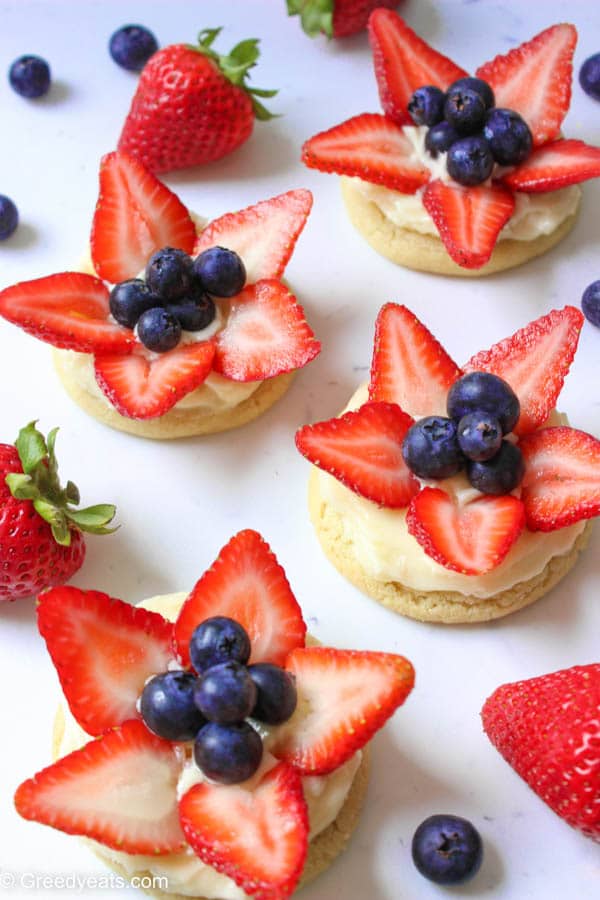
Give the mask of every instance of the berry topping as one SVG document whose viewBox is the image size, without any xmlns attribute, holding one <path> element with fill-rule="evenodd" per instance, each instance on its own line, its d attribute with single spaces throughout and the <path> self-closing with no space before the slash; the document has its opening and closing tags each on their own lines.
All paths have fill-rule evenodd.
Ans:
<svg viewBox="0 0 600 900">
<path fill-rule="evenodd" d="M 45 95 L 50 88 L 51 76 L 49 65 L 44 59 L 34 55 L 23 55 L 13 62 L 9 70 L 9 82 L 14 91 L 25 98 L 32 99 Z"/>
<path fill-rule="evenodd" d="M 143 26 L 131 24 L 121 27 L 112 34 L 109 43 L 109 51 L 112 58 L 118 65 L 127 70 L 140 72 L 148 60 L 158 49 L 158 43 L 153 33 Z"/>
<path fill-rule="evenodd" d="M 110 293 L 109 302 L 110 313 L 117 322 L 125 327 L 133 329 L 142 313 L 154 307 L 160 306 L 161 300 L 151 289 L 145 281 L 136 278 L 126 280 L 114 286 Z"/>
<path fill-rule="evenodd" d="M 502 428 L 498 419 L 486 412 L 479 411 L 465 414 L 458 422 L 457 431 L 458 443 L 463 454 L 469 459 L 475 461 L 483 461 L 491 459 L 500 449 L 502 442 Z"/>
<path fill-rule="evenodd" d="M 412 858 L 417 869 L 424 877 L 437 884 L 446 885 L 461 884 L 473 877 L 479 869 L 482 861 L 483 851 L 481 837 L 473 825 L 466 819 L 453 815 L 437 814 L 427 818 L 416 829 L 412 842 Z"/>
<path fill-rule="evenodd" d="M 193 266 L 191 257 L 182 250 L 171 247 L 164 247 L 153 254 L 148 261 L 145 271 L 146 282 L 151 291 L 161 297 L 164 302 L 171 302 L 181 299 L 189 293 L 193 282 Z"/>
<path fill-rule="evenodd" d="M 19 222 L 19 216 L 17 208 L 13 201 L 8 196 L 0 194 L 0 240 L 7 240 L 15 231 Z"/>
<path fill-rule="evenodd" d="M 491 150 L 485 138 L 479 135 L 473 135 L 461 139 L 452 144 L 448 151 L 447 160 L 447 170 L 451 177 L 458 183 L 465 186 L 473 186 L 480 185 L 489 178 L 492 172 L 494 161 Z M 478 98 L 480 104 L 483 109 L 482 101 Z"/>
<path fill-rule="evenodd" d="M 214 301 L 200 289 L 196 289 L 192 295 L 174 303 L 168 304 L 168 312 L 178 320 L 183 330 L 193 332 L 204 330 L 214 321 L 216 314 L 216 307 Z"/>
<path fill-rule="evenodd" d="M 451 419 L 435 416 L 422 419 L 413 424 L 406 434 L 402 448 L 402 454 L 407 467 L 420 478 L 440 479 L 450 477 L 460 471 L 464 464 L 463 456 L 457 440 L 457 424 Z"/>
<path fill-rule="evenodd" d="M 216 246 L 202 252 L 193 262 L 193 270 L 202 287 L 206 292 L 216 296 L 229 298 L 234 296 L 242 290 L 246 282 L 246 272 L 242 258 L 234 251 L 220 246 Z"/>
<path fill-rule="evenodd" d="M 259 663 L 249 667 L 248 671 L 257 689 L 257 693 L 255 705 L 251 715 L 256 719 L 267 724 L 278 725 L 288 720 L 295 711 L 297 704 L 297 693 L 294 679 L 292 675 L 284 669 L 269 663 Z"/>
<path fill-rule="evenodd" d="M 529 158 L 517 168 L 502 177 L 502 182 L 514 190 L 526 193 L 543 193 L 569 186 L 591 178 L 600 177 L 600 148 L 594 147 L 577 140 L 558 140 L 549 145 L 541 147 L 534 151 Z"/>
<path fill-rule="evenodd" d="M 513 430 L 519 420 L 520 410 L 519 399 L 508 383 L 498 376 L 485 371 L 473 371 L 459 378 L 450 389 L 447 399 L 447 410 L 450 417 L 458 421 L 471 413 L 486 413 L 499 421 L 503 434 L 508 434 Z"/>
<path fill-rule="evenodd" d="M 143 312 L 139 318 L 137 325 L 138 338 L 147 349 L 157 353 L 164 353 L 175 348 L 181 339 L 181 325 L 178 319 L 166 309 L 161 307 L 154 307 Z"/>
<path fill-rule="evenodd" d="M 469 76 L 460 78 L 450 85 L 446 93 L 448 99 L 456 92 L 461 92 L 465 90 L 473 91 L 479 95 L 483 101 L 486 110 L 495 106 L 495 99 L 493 91 L 489 84 L 480 78 Z"/>
<path fill-rule="evenodd" d="M 442 121 L 428 129 L 425 138 L 425 146 L 427 150 L 433 158 L 437 157 L 439 153 L 446 153 L 453 144 L 460 139 L 459 133 L 447 121 Z"/>
<path fill-rule="evenodd" d="M 596 327 L 600 327 L 600 279 L 590 284 L 585 290 L 582 296 L 581 306 L 584 314 L 587 320 Z"/>
<path fill-rule="evenodd" d="M 424 86 L 416 90 L 411 97 L 408 104 L 408 111 L 413 121 L 416 125 L 421 125 L 432 126 L 438 124 L 444 117 L 444 112 L 445 94 L 440 88 L 433 86 Z"/>
<path fill-rule="evenodd" d="M 486 105 L 480 93 L 467 87 L 455 87 L 448 93 L 444 107 L 444 119 L 462 135 L 471 135 L 480 130 L 483 124 L 486 110 Z"/>
<path fill-rule="evenodd" d="M 194 690 L 198 680 L 193 674 L 182 671 L 169 671 L 152 677 L 145 685 L 140 698 L 140 711 L 143 721 L 150 730 L 163 739 L 177 742 L 194 740 L 199 730 L 205 723 L 205 719 L 194 702 Z"/>
<path fill-rule="evenodd" d="M 250 658 L 251 650 L 250 640 L 246 631 L 239 622 L 225 616 L 214 616 L 206 619 L 198 625 L 192 633 L 189 643 L 189 657 L 194 668 L 198 673 L 202 673 L 214 666 L 230 661 L 246 664 Z"/>
<path fill-rule="evenodd" d="M 504 439 L 501 444 L 499 451 L 491 458 L 486 461 L 470 461 L 467 465 L 467 476 L 471 486 L 485 494 L 492 495 L 499 495 L 510 494 L 522 481 L 525 469 L 522 452 L 517 446 Z"/>
<path fill-rule="evenodd" d="M 530 129 L 527 124 L 518 113 L 507 109 L 494 108 L 487 113 L 483 130 L 483 135 L 487 142 L 495 161 L 501 165 L 514 166 L 524 161 L 531 153 L 533 141 Z"/>
<path fill-rule="evenodd" d="M 203 673 L 199 679 L 194 694 L 194 701 L 207 720 L 221 724 L 231 724 L 242 721 L 250 715 L 256 702 L 257 693 L 256 687 L 245 666 L 235 661 L 229 661 L 212 667 Z"/>
<path fill-rule="evenodd" d="M 580 69 L 579 74 L 579 83 L 586 94 L 596 100 L 600 100 L 600 53 L 596 53 L 585 60 Z"/>
<path fill-rule="evenodd" d="M 237 784 L 251 778 L 259 768 L 263 754 L 263 744 L 259 733 L 246 722 L 242 721 L 235 723 L 224 723 L 210 722 L 203 726 L 197 735 L 194 746 L 194 759 L 201 771 L 212 781 L 222 784 Z"/>
</svg>

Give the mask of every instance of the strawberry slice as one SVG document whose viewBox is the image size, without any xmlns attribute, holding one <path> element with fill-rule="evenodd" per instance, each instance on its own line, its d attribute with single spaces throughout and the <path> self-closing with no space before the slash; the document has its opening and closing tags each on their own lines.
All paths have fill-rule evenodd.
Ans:
<svg viewBox="0 0 600 900">
<path fill-rule="evenodd" d="M 552 531 L 600 514 L 600 441 L 588 434 L 568 427 L 552 427 L 539 430 L 523 438 L 519 445 L 525 458 L 526 468 L 522 488 L 522 498 L 525 508 L 528 528 L 533 531 Z"/>
<path fill-rule="evenodd" d="M 148 677 L 166 670 L 173 657 L 173 626 L 158 614 L 135 607 L 97 591 L 85 591 L 72 587 L 57 587 L 41 594 L 38 606 L 38 625 L 58 674 L 61 685 L 72 714 L 87 734 L 98 735 L 107 729 L 137 716 L 136 702 Z"/>
<path fill-rule="evenodd" d="M 16 284 L 0 292 L 0 315 L 30 334 L 57 347 L 86 353 L 101 352 L 117 352 L 126 353 L 134 347 L 136 340 L 132 331 L 119 325 L 109 318 L 109 293 L 102 281 L 90 275 L 76 272 L 66 272 Z"/>
<path fill-rule="evenodd" d="M 500 232 L 514 212 L 515 200 L 513 193 L 502 184 L 483 185 L 467 188 L 457 184 L 447 184 L 439 180 L 434 180 L 427 185 L 423 194 L 423 204 L 433 220 L 449 255 L 460 267 L 471 269 L 479 269 L 490 259 Z"/>
<path fill-rule="evenodd" d="M 262 279 L 279 278 L 283 273 L 305 224 L 312 207 L 313 199 L 310 190 L 292 190 L 234 213 L 228 213 L 213 221 L 199 234 L 194 250 L 194 256 L 214 246 L 221 246 L 234 251 L 242 258 L 246 269 L 247 284 L 252 284 Z"/>
<path fill-rule="evenodd" d="M 449 495 L 441 489 L 425 487 L 411 502 L 407 515 L 407 528 L 429 556 L 446 568 L 468 575 L 480 575 L 491 571 L 501 563 L 523 530 L 525 523 L 525 515 L 522 501 L 511 495 L 494 497 L 485 495 L 478 499 L 461 507 L 457 506 Z"/>
<path fill-rule="evenodd" d="M 217 615 L 230 617 L 241 624 L 248 632 L 252 648 L 251 663 L 266 662 L 282 665 L 288 653 L 296 647 L 304 645 L 306 629 L 300 608 L 292 592 L 284 571 L 269 546 L 258 533 L 252 530 L 244 530 L 235 535 L 221 551 L 217 559 L 196 584 L 181 610 L 175 625 L 175 638 L 179 654 L 185 665 L 190 665 L 188 646 L 192 632 L 205 619 Z"/>
<path fill-rule="evenodd" d="M 214 370 L 231 380 L 243 382 L 259 381 L 301 368 L 318 355 L 321 346 L 305 319 L 304 311 L 295 298 L 282 283 L 276 280 L 264 280 L 247 287 L 233 299 L 226 328 L 218 334 L 214 362 Z"/>
<path fill-rule="evenodd" d="M 502 178 L 502 182 L 514 190 L 527 193 L 548 192 L 600 176 L 600 148 L 590 146 L 579 140 L 559 140 L 536 149 L 522 164 Z"/>
<path fill-rule="evenodd" d="M 308 813 L 300 776 L 291 766 L 280 762 L 265 775 L 251 791 L 239 785 L 228 786 L 205 783 L 196 784 L 180 800 L 181 824 L 189 845 L 203 862 L 229 877 L 255 900 L 284 900 L 292 894 L 301 876 L 308 849 Z"/>
<path fill-rule="evenodd" d="M 544 30 L 529 41 L 511 50 L 507 55 L 500 55 L 477 70 L 476 75 L 490 84 L 494 91 L 496 106 L 516 111 L 524 118 L 531 130 L 535 147 L 541 145 L 557 137 L 566 114 L 570 106 L 573 56 L 577 38 L 577 32 L 574 26 L 569 24 L 558 24 Z"/>
<path fill-rule="evenodd" d="M 432 48 L 411 29 L 397 13 L 378 7 L 371 14 L 368 26 L 369 37 L 373 52 L 375 71 L 381 102 L 385 113 L 399 124 L 412 123 L 407 110 L 409 98 L 416 89 L 425 85 L 433 85 L 445 90 L 452 82 L 467 75 L 466 71 L 454 64 L 451 60 Z"/>
<path fill-rule="evenodd" d="M 567 306 L 561 310 L 554 310 L 532 322 L 509 337 L 492 346 L 489 350 L 478 353 L 464 366 L 464 371 L 488 371 L 506 380 L 519 397 L 521 408 L 520 417 L 514 432 L 519 435 L 527 434 L 542 425 L 555 405 L 574 357 L 584 319 L 582 313 L 574 307 Z"/>
<path fill-rule="evenodd" d="M 411 498 L 420 488 L 419 483 L 407 467 L 402 456 L 402 446 L 405 435 L 414 420 L 393 403 L 370 403 L 363 404 L 359 410 L 348 412 L 340 417 L 300 428 L 296 435 L 296 445 L 301 453 L 314 464 L 330 474 L 351 490 L 383 507 L 398 508 L 407 506 Z"/>
<path fill-rule="evenodd" d="M 121 415 L 135 419 L 148 419 L 161 416 L 173 407 L 181 398 L 201 385 L 206 379 L 211 370 L 215 352 L 214 342 L 210 341 L 181 344 L 174 349 L 154 359 L 150 358 L 142 351 L 127 355 L 100 355 L 95 357 L 95 375 L 100 388 Z"/>
<path fill-rule="evenodd" d="M 410 662 L 401 656 L 379 652 L 340 650 L 327 647 L 308 647 L 294 650 L 288 657 L 285 668 L 295 676 L 298 695 L 298 705 L 290 728 L 282 728 L 272 752 L 307 775 L 324 775 L 338 768 L 363 747 L 405 700 L 414 685 L 414 671 Z"/>
<path fill-rule="evenodd" d="M 182 768 L 174 745 L 155 736 L 138 720 L 129 720 L 66 756 L 20 785 L 15 794 L 16 810 L 25 818 L 49 825 L 69 834 L 87 836 L 106 846 L 123 852 L 155 855 L 179 852 L 185 848 L 185 838 L 180 826 L 177 805 L 177 785 Z"/>
<path fill-rule="evenodd" d="M 100 191 L 94 215 L 91 236 L 92 261 L 98 276 L 110 282 L 115 283 L 137 276 L 155 250 L 169 246 L 192 252 L 196 236 L 196 228 L 186 208 L 174 194 L 136 159 L 122 152 L 112 152 L 102 158 L 100 169 Z"/>
<path fill-rule="evenodd" d="M 408 138 L 397 124 L 382 115 L 366 113 L 354 117 L 311 138 L 304 145 L 302 151 L 302 161 L 309 167 L 325 172 L 334 172 L 341 175 L 355 176 L 369 182 L 382 185 L 409 194 L 414 193 L 430 179 L 430 171 L 414 157 L 414 149 Z"/>
<path fill-rule="evenodd" d="M 376 321 L 369 396 L 371 400 L 395 403 L 416 418 L 436 414 L 446 415 L 446 396 L 449 389 L 462 373 L 440 344 L 418 318 L 406 306 L 388 303 L 381 308 Z"/>
</svg>

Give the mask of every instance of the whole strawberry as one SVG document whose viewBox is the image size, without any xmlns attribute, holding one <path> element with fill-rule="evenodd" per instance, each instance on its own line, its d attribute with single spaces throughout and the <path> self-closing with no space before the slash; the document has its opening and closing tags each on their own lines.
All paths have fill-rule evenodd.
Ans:
<svg viewBox="0 0 600 900">
<path fill-rule="evenodd" d="M 20 431 L 15 445 L 0 444 L 0 599 L 13 600 L 37 594 L 45 588 L 63 584 L 81 567 L 85 554 L 84 532 L 106 534 L 113 530 L 106 527 L 115 515 L 115 506 L 102 504 L 79 510 L 75 508 L 79 501 L 79 490 L 70 480 L 63 490 L 58 479 L 58 469 L 54 449 L 58 429 L 52 429 L 46 441 L 33 422 Z"/>
<path fill-rule="evenodd" d="M 499 687 L 484 704 L 482 711 L 483 726 L 489 738 L 506 760 L 540 797 L 570 825 L 596 841 L 600 841 L 600 663 L 571 668 Z"/>
<path fill-rule="evenodd" d="M 256 98 L 275 96 L 276 91 L 247 87 L 246 80 L 259 57 L 258 40 L 250 39 L 238 43 L 227 56 L 221 56 L 211 48 L 221 28 L 202 30 L 198 45 L 177 44 L 165 47 L 153 55 L 144 68 L 118 143 L 118 149 L 138 158 L 152 172 L 159 173 L 201 164 L 216 160 L 233 151 L 251 136 L 255 118 L 266 120 L 273 117 Z"/>
<path fill-rule="evenodd" d="M 334 38 L 349 36 L 365 29 L 371 12 L 379 6 L 394 10 L 399 4 L 399 0 L 287 0 L 288 15 L 300 15 L 302 27 L 306 34 L 313 37 L 321 33 Z"/>
</svg>

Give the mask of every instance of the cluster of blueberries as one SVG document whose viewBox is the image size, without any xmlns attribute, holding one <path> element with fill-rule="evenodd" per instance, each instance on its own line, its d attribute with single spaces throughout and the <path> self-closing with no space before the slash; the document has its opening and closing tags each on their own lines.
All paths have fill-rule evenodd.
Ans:
<svg viewBox="0 0 600 900">
<path fill-rule="evenodd" d="M 452 385 L 447 398 L 448 417 L 432 416 L 420 419 L 411 426 L 404 439 L 402 451 L 404 460 L 413 473 L 424 479 L 441 479 L 451 477 L 464 468 L 470 484 L 482 493 L 496 495 L 508 494 L 522 482 L 525 468 L 522 453 L 516 445 L 504 437 L 514 429 L 521 413 L 518 397 L 504 380 L 490 373 L 476 371 L 463 376 Z"/>
<path fill-rule="evenodd" d="M 194 631 L 190 639 L 189 652 L 195 673 L 181 670 L 168 671 L 153 677 L 147 682 L 141 695 L 139 708 L 143 721 L 152 732 L 167 740 L 177 742 L 194 741 L 194 759 L 201 771 L 212 781 L 224 784 L 240 783 L 255 774 L 262 760 L 263 742 L 258 730 L 245 720 L 251 718 L 268 725 L 280 725 L 291 717 L 297 705 L 297 694 L 293 676 L 281 667 L 268 663 L 247 664 L 251 653 L 251 642 L 245 629 L 233 619 L 221 615 L 204 620 Z"/>
<path fill-rule="evenodd" d="M 208 327 L 215 318 L 216 309 L 213 297 L 229 299 L 241 291 L 246 281 L 246 273 L 243 261 L 235 251 L 217 246 L 204 251 L 194 260 L 182 250 L 169 247 L 162 248 L 153 254 L 145 269 L 145 278 L 128 279 L 115 285 L 110 294 L 109 303 L 111 314 L 119 324 L 132 329 L 136 327 L 139 340 L 148 349 L 157 353 L 168 352 L 180 342 L 182 331 L 195 332 Z"/>
<path fill-rule="evenodd" d="M 516 111 L 495 107 L 494 91 L 486 81 L 475 77 L 464 77 L 453 83 L 445 93 L 436 86 L 424 86 L 414 92 L 408 104 L 408 111 L 416 125 L 428 127 L 425 142 L 426 149 L 435 158 L 440 153 L 447 153 L 446 165 L 449 175 L 460 184 L 470 186 L 481 184 L 490 177 L 495 163 L 505 166 L 518 165 L 530 155 L 533 143 L 531 131 L 522 117 Z"/>
</svg>

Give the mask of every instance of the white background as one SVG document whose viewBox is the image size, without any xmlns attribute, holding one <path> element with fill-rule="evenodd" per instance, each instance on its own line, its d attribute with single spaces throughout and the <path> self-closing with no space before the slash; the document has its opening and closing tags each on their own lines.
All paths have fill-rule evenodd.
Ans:
<svg viewBox="0 0 600 900">
<path fill-rule="evenodd" d="M 452 895 L 491 898 L 585 898 L 600 895 L 600 850 L 557 818 L 506 765 L 482 733 L 478 710 L 498 684 L 597 659 L 600 621 L 597 568 L 600 531 L 574 572 L 546 598 L 519 614 L 488 625 L 468 627 L 429 626 L 398 617 L 358 593 L 324 560 L 308 520 L 305 497 L 308 466 L 295 450 L 292 435 L 299 424 L 333 415 L 367 375 L 376 310 L 387 300 L 406 302 L 432 329 L 459 363 L 553 307 L 579 303 L 583 287 L 600 276 L 598 245 L 600 183 L 586 184 L 582 216 L 572 234 L 551 254 L 511 272 L 483 280 L 447 279 L 404 271 L 376 255 L 352 229 L 342 209 L 337 178 L 306 170 L 298 160 L 303 139 L 352 115 L 380 109 L 365 35 L 340 42 L 310 41 L 285 14 L 284 0 L 44 2 L 0 0 L 0 71 L 21 53 L 37 52 L 49 60 L 56 81 L 47 99 L 25 102 L 0 78 L 0 191 L 16 201 L 23 221 L 18 234 L 0 246 L 0 285 L 72 268 L 85 246 L 96 196 L 98 158 L 115 146 L 137 79 L 111 62 L 106 46 L 113 29 L 132 21 L 152 27 L 161 44 L 193 40 L 200 28 L 224 24 L 219 49 L 247 36 L 261 37 L 263 54 L 254 82 L 281 90 L 270 106 L 282 117 L 257 126 L 250 142 L 222 161 L 165 179 L 190 207 L 210 218 L 294 187 L 312 188 L 316 204 L 287 273 L 324 348 L 321 356 L 299 375 L 288 395 L 261 419 L 237 432 L 160 444 L 109 431 L 75 407 L 63 392 L 52 369 L 49 348 L 3 322 L 0 328 L 1 441 L 12 441 L 21 425 L 36 417 L 45 431 L 58 424 L 61 471 L 79 484 L 84 503 L 116 502 L 121 530 L 113 537 L 88 539 L 88 557 L 74 584 L 103 590 L 133 602 L 154 594 L 190 588 L 230 536 L 244 526 L 260 529 L 283 563 L 313 632 L 327 644 L 403 652 L 417 667 L 417 688 L 374 745 L 374 765 L 366 809 L 349 851 L 301 895 L 307 900 L 436 898 L 447 894 L 420 877 L 410 861 L 410 840 L 421 819 L 437 811 L 470 817 L 483 834 L 486 858 L 478 878 Z M 1 608 L 2 752 L 0 770 L 0 869 L 17 872 L 99 874 L 106 870 L 74 839 L 19 819 L 11 807 L 16 784 L 48 763 L 51 726 L 57 695 L 54 673 L 36 629 L 33 600 Z M 581 31 L 575 66 L 600 48 L 600 9 L 595 2 L 440 2 L 413 0 L 402 5 L 408 23 L 468 70 L 557 21 L 573 21 Z M 598 367 L 600 332 L 587 324 L 560 403 L 576 427 L 600 434 Z M 600 144 L 600 108 L 575 85 L 564 134 Z M 66 897 L 69 892 L 21 888 L 11 896 Z M 118 896 L 138 895 L 124 888 Z"/>
</svg>

